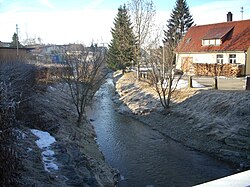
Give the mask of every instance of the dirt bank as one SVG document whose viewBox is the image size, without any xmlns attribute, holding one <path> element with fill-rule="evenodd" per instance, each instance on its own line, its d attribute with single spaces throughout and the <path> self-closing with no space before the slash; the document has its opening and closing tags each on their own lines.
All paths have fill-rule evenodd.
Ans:
<svg viewBox="0 0 250 187">
<path fill-rule="evenodd" d="M 137 119 L 150 126 L 161 133 L 173 139 L 197 150 L 208 153 L 220 159 L 234 163 L 238 167 L 245 169 L 250 168 L 250 95 L 249 91 L 223 91 L 203 89 L 183 89 L 176 91 L 173 97 L 171 110 L 165 111 L 163 110 L 154 91 L 145 83 L 136 81 L 135 74 L 132 72 L 124 75 L 114 74 L 116 85 L 117 94 L 113 99 L 119 106 L 118 110 L 121 113 L 129 115 Z"/>
<path fill-rule="evenodd" d="M 92 127 L 87 121 L 83 123 L 81 127 L 77 127 L 76 122 L 76 114 L 75 109 L 68 97 L 62 84 L 53 84 L 33 94 L 32 98 L 26 107 L 22 109 L 25 114 L 22 118 L 23 123 L 20 127 L 20 131 L 22 135 L 19 140 L 19 151 L 20 157 L 23 167 L 21 171 L 20 170 L 21 176 L 20 182 L 21 186 L 83 186 L 114 186 L 113 178 L 115 171 L 105 163 L 104 158 L 95 141 L 95 133 Z M 37 146 L 35 142 L 38 138 L 33 134 L 32 134 L 30 129 L 38 129 L 49 133 L 55 138 L 56 142 L 52 144 L 50 149 L 54 151 L 54 161 L 58 168 L 54 170 L 45 171 L 42 155 L 42 150 Z"/>
</svg>

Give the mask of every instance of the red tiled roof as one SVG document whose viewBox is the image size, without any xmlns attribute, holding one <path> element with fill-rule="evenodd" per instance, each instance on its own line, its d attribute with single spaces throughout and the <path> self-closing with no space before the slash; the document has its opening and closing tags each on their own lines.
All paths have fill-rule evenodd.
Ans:
<svg viewBox="0 0 250 187">
<path fill-rule="evenodd" d="M 238 21 L 226 22 L 214 24 L 195 26 L 191 27 L 188 31 L 185 36 L 176 48 L 176 52 L 201 52 L 224 51 L 246 51 L 250 46 L 250 20 L 241 20 L 243 21 Z M 202 46 L 202 39 L 222 39 L 223 41 L 221 45 L 215 46 L 209 45 L 211 46 Z"/>
<path fill-rule="evenodd" d="M 215 27 L 217 28 L 212 28 L 209 30 L 208 31 L 206 35 L 201 39 L 221 39 L 229 33 L 229 31 L 230 31 L 234 28 L 232 27 Z"/>
</svg>

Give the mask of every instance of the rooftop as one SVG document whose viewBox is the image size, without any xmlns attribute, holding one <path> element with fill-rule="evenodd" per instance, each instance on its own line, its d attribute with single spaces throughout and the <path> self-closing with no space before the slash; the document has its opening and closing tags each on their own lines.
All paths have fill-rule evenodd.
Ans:
<svg viewBox="0 0 250 187">
<path fill-rule="evenodd" d="M 191 27 L 186 34 L 176 49 L 176 52 L 199 52 L 222 51 L 245 51 L 249 48 L 250 44 L 250 18 L 249 20 L 235 21 L 225 22 L 205 25 L 195 26 Z M 202 40 L 209 40 L 212 39 L 221 39 L 222 43 L 219 45 L 212 45 L 202 46 Z"/>
</svg>

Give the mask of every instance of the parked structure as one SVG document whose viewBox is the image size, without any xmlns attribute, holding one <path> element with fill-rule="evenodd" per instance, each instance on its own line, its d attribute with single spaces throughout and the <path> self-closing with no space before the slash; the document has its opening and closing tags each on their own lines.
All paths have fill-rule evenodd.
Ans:
<svg viewBox="0 0 250 187">
<path fill-rule="evenodd" d="M 183 70 L 185 74 L 194 75 L 213 75 L 236 76 L 250 75 L 250 20 L 232 21 L 232 14 L 230 11 L 227 15 L 227 22 L 205 25 L 195 26 L 191 27 L 176 49 L 176 67 Z"/>
</svg>

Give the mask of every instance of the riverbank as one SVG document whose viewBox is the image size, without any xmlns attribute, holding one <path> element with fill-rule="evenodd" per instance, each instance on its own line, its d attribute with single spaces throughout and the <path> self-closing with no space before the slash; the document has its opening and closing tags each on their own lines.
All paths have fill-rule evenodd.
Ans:
<svg viewBox="0 0 250 187">
<path fill-rule="evenodd" d="M 95 140 L 96 137 L 95 132 L 91 124 L 86 121 L 82 123 L 80 127 L 76 123 L 77 118 L 75 109 L 65 89 L 64 85 L 57 83 L 52 83 L 54 84 L 44 86 L 42 89 L 35 92 L 27 105 L 21 109 L 24 116 L 21 117 L 22 123 L 19 130 L 21 135 L 19 139 L 18 147 L 18 152 L 22 165 L 19 182 L 21 186 L 54 186 L 114 186 L 113 178 L 115 174 L 115 171 L 107 165 L 101 152 Z M 46 133 L 48 138 L 54 140 L 51 146 L 39 148 L 39 142 L 46 145 L 46 141 L 51 141 L 44 139 L 40 139 L 33 134 L 39 129 L 38 133 Z"/>
<path fill-rule="evenodd" d="M 173 139 L 187 146 L 209 154 L 217 158 L 233 163 L 237 167 L 244 170 L 250 167 L 250 123 L 250 94 L 246 91 L 229 91 L 211 90 L 204 88 L 185 89 L 177 90 L 173 96 L 171 109 L 164 111 L 159 102 L 156 93 L 146 83 L 136 81 L 135 73 L 131 72 L 122 76 L 119 74 L 114 74 L 114 78 L 116 85 L 116 89 L 117 93 L 113 100 L 118 104 L 118 112 L 131 116 L 141 121 L 160 133 Z"/>
</svg>

